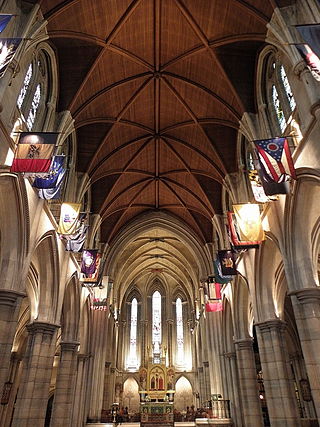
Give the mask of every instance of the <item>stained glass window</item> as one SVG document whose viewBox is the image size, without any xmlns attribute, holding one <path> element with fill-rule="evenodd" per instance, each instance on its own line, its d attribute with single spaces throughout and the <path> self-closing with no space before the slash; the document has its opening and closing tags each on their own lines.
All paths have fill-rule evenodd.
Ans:
<svg viewBox="0 0 320 427">
<path fill-rule="evenodd" d="M 277 117 L 280 127 L 280 128 L 282 132 L 285 130 L 286 126 L 286 121 L 283 109 L 280 101 L 278 92 L 274 84 L 272 87 L 272 97 L 273 103 Z"/>
<path fill-rule="evenodd" d="M 29 132 L 32 128 L 35 121 L 35 120 L 39 105 L 40 105 L 41 93 L 41 88 L 40 84 L 38 84 L 35 91 L 32 102 L 28 117 L 26 123 L 27 121 L 27 126 L 29 130 Z"/>
<path fill-rule="evenodd" d="M 176 301 L 176 318 L 177 340 L 177 360 L 178 364 L 180 364 L 184 362 L 184 338 L 183 323 L 182 306 L 182 302 L 180 298 L 179 297 Z"/>
<path fill-rule="evenodd" d="M 160 293 L 157 291 L 153 293 L 152 300 L 152 335 L 153 353 L 155 354 L 159 354 L 160 352 L 161 340 L 161 297 Z"/>
<path fill-rule="evenodd" d="M 292 111 L 295 109 L 296 105 L 296 104 L 291 88 L 284 68 L 281 64 L 280 71 L 281 79 L 288 99 L 291 110 Z"/>
<path fill-rule="evenodd" d="M 129 360 L 128 365 L 131 367 L 136 367 L 137 365 L 137 323 L 138 305 L 136 297 L 132 300 L 131 307 L 130 329 L 130 339 Z"/>
<path fill-rule="evenodd" d="M 27 72 L 24 79 L 23 85 L 21 89 L 20 93 L 17 100 L 17 106 L 21 109 L 23 103 L 27 93 L 29 87 L 33 72 L 32 64 L 30 64 L 28 68 Z"/>
</svg>

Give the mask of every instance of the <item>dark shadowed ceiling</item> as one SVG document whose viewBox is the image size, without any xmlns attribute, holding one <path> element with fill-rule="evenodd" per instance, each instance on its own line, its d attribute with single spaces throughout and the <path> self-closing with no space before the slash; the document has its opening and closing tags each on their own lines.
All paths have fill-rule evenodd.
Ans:
<svg viewBox="0 0 320 427">
<path fill-rule="evenodd" d="M 178 217 L 192 228 L 204 242 L 212 241 L 212 215 L 221 212 L 221 193 L 224 176 L 237 170 L 236 141 L 239 120 L 245 111 L 255 112 L 254 92 L 255 72 L 257 54 L 264 42 L 267 24 L 273 11 L 273 0 L 42 0 L 41 7 L 48 24 L 49 37 L 57 52 L 60 84 L 59 110 L 70 110 L 75 120 L 78 142 L 77 171 L 89 174 L 92 185 L 93 212 L 102 216 L 102 242 L 110 241 L 121 228 L 138 214 L 146 211 L 163 210 Z"/>
</svg>

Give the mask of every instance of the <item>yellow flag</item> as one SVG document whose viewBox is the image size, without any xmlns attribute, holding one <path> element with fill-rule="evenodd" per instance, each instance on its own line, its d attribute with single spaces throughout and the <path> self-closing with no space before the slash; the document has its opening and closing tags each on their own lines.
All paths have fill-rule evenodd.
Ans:
<svg viewBox="0 0 320 427">
<path fill-rule="evenodd" d="M 73 234 L 76 232 L 77 222 L 80 211 L 80 206 L 82 205 L 75 203 L 63 203 L 61 206 L 60 220 L 59 222 L 58 233 L 65 235 Z"/>
<path fill-rule="evenodd" d="M 259 204 L 239 204 L 237 205 L 233 205 L 234 212 L 238 229 L 238 231 L 240 234 L 241 241 L 261 241 L 265 239 L 264 232 L 262 226 L 260 215 Z"/>
</svg>

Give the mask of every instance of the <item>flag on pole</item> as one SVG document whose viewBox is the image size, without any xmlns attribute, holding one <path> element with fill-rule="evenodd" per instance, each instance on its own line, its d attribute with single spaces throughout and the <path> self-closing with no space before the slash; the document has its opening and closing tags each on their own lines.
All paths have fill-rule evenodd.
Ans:
<svg viewBox="0 0 320 427">
<path fill-rule="evenodd" d="M 290 150 L 287 139 L 284 137 L 277 137 L 275 138 L 259 140 L 254 141 L 258 154 L 259 160 L 264 166 L 271 178 L 276 182 L 280 182 L 285 181 L 288 176 L 294 179 L 297 179 Z"/>
<path fill-rule="evenodd" d="M 19 137 L 18 145 L 16 150 L 14 159 L 11 168 L 11 172 L 16 172 L 48 173 L 50 169 L 52 158 L 58 135 L 57 133 L 43 132 L 22 132 Z"/>
<path fill-rule="evenodd" d="M 0 33 L 4 30 L 11 19 L 13 15 L 9 14 L 0 14 Z"/>
<path fill-rule="evenodd" d="M 88 225 L 82 224 L 74 235 L 67 235 L 63 236 L 67 241 L 66 246 L 66 250 L 72 252 L 81 252 L 83 248 L 87 235 Z"/>
<path fill-rule="evenodd" d="M 238 273 L 236 269 L 235 259 L 235 255 L 234 251 L 230 250 L 222 250 L 218 251 L 218 257 L 221 268 L 222 273 L 224 276 L 228 276 L 237 275 Z"/>
<path fill-rule="evenodd" d="M 258 157 L 258 160 L 254 162 L 265 194 L 267 196 L 272 196 L 280 194 L 290 194 L 290 182 L 288 181 L 277 182 L 273 180 L 272 176 L 268 174 L 264 165 L 262 161 Z M 262 199 L 258 201 L 256 197 L 256 201 L 261 202 L 266 202 L 262 200 Z M 272 200 L 268 197 L 267 197 L 268 201 Z"/>
<path fill-rule="evenodd" d="M 242 204 L 238 205 L 233 205 L 234 212 L 228 212 L 227 215 L 230 234 L 231 242 L 234 247 L 238 249 L 249 249 L 258 247 L 261 241 L 265 239 L 260 216 L 259 205 L 255 204 Z"/>
<path fill-rule="evenodd" d="M 36 177 L 36 178 L 33 183 L 33 187 L 37 188 L 38 189 L 51 189 L 56 187 L 57 185 L 58 180 L 61 173 L 64 173 L 64 169 L 63 165 L 64 165 L 65 156 L 63 155 L 56 155 L 53 159 L 48 173 L 46 176 L 42 177 Z"/>
<path fill-rule="evenodd" d="M 81 273 L 83 273 L 83 276 L 80 281 L 92 283 L 93 282 L 97 282 L 98 280 L 100 261 L 100 255 L 97 250 L 87 249 L 83 251 L 82 258 L 81 269 Z"/>
<path fill-rule="evenodd" d="M 221 265 L 219 259 L 217 258 L 218 259 L 214 260 L 214 270 L 215 282 L 219 283 L 220 284 L 225 284 L 230 282 L 233 278 L 231 275 L 223 275 Z"/>
<path fill-rule="evenodd" d="M 0 78 L 3 76 L 6 70 L 8 65 L 13 58 L 16 51 L 22 39 L 20 38 L 4 38 L 0 39 Z"/>
<path fill-rule="evenodd" d="M 205 308 L 206 312 L 218 312 L 223 311 L 223 306 L 222 302 L 209 302 L 205 304 Z"/>
<path fill-rule="evenodd" d="M 209 280 L 208 285 L 208 299 L 211 300 L 221 300 L 221 286 L 223 286 L 219 283 L 212 281 Z"/>
<path fill-rule="evenodd" d="M 61 206 L 60 220 L 59 222 L 58 233 L 64 235 L 71 235 L 76 232 L 77 228 L 78 219 L 80 211 L 80 204 L 76 203 L 63 203 Z"/>
</svg>

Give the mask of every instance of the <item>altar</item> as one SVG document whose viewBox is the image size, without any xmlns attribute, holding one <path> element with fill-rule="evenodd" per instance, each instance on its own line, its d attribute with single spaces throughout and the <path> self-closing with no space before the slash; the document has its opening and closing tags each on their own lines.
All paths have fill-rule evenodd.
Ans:
<svg viewBox="0 0 320 427">
<path fill-rule="evenodd" d="M 139 391 L 140 397 L 140 404 L 141 426 L 144 427 L 151 427 L 155 425 L 166 427 L 174 427 L 174 379 L 175 371 L 173 367 L 166 367 L 166 351 L 163 356 L 160 353 L 160 347 L 158 353 L 154 351 L 152 356 L 148 358 L 148 362 L 147 366 L 142 366 L 139 371 L 140 383 Z"/>
</svg>

